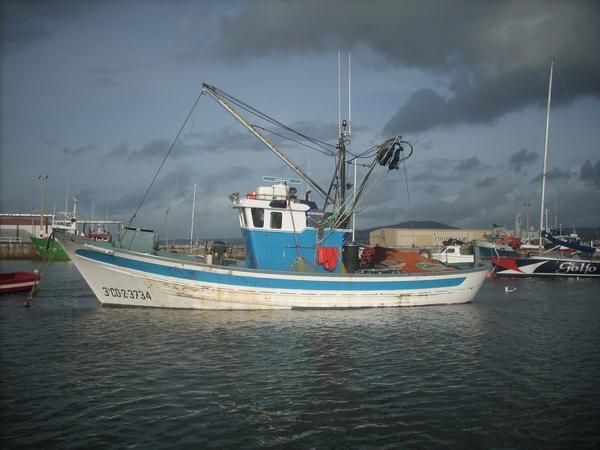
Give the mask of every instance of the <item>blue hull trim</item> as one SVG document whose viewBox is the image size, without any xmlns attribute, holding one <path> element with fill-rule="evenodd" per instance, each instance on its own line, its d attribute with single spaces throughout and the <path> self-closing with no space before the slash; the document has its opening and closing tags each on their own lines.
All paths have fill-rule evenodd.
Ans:
<svg viewBox="0 0 600 450">
<path fill-rule="evenodd" d="M 456 287 L 462 284 L 466 280 L 465 276 L 428 279 L 428 276 L 421 280 L 403 280 L 395 279 L 387 281 L 361 281 L 358 276 L 355 281 L 314 280 L 267 278 L 228 274 L 223 274 L 169 266 L 147 262 L 115 255 L 110 255 L 84 249 L 79 249 L 74 252 L 80 257 L 114 266 L 154 275 L 169 277 L 189 281 L 193 281 L 243 287 L 273 289 L 281 289 L 303 291 L 348 291 L 349 293 L 359 291 L 384 291 L 421 290 Z"/>
</svg>

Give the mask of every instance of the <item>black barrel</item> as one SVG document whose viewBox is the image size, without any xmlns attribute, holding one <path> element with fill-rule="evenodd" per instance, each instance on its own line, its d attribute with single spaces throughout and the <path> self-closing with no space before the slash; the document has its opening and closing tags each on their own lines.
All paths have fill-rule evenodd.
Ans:
<svg viewBox="0 0 600 450">
<path fill-rule="evenodd" d="M 348 245 L 343 247 L 342 254 L 342 261 L 347 273 L 353 273 L 357 271 L 359 267 L 359 245 Z"/>
</svg>

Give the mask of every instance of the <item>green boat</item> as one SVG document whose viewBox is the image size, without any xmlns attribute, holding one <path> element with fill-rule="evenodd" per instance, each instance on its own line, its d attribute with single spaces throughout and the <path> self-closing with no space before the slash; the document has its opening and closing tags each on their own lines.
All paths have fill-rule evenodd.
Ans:
<svg viewBox="0 0 600 450">
<path fill-rule="evenodd" d="M 58 241 L 54 239 L 44 238 L 38 238 L 32 236 L 31 239 L 39 254 L 43 259 L 58 261 L 65 261 L 70 259 Z"/>
</svg>

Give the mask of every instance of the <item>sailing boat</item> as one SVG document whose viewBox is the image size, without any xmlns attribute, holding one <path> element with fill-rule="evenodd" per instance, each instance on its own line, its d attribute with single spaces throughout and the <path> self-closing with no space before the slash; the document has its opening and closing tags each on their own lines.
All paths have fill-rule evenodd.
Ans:
<svg viewBox="0 0 600 450">
<path fill-rule="evenodd" d="M 342 131 L 332 153 L 338 161 L 329 190 L 323 188 L 291 160 L 254 125 L 238 112 L 237 107 L 249 113 L 262 113 L 212 85 L 203 84 L 202 94 L 208 94 L 289 167 L 306 181 L 312 190 L 321 194 L 325 201 L 320 208 L 307 194 L 300 196 L 290 179 L 265 177 L 262 182 L 270 182 L 245 195 L 235 193 L 228 196 L 238 217 L 248 259 L 239 265 L 220 257 L 215 265 L 208 256 L 203 263 L 186 255 L 174 254 L 154 249 L 154 231 L 127 226 L 113 242 L 95 242 L 80 236 L 64 234 L 59 238 L 74 264 L 102 304 L 193 309 L 265 309 L 393 307 L 467 303 L 473 300 L 483 283 L 490 267 L 475 262 L 472 267 L 459 268 L 421 257 L 415 251 L 405 255 L 386 251 L 386 258 L 399 263 L 382 266 L 375 265 L 376 249 L 368 248 L 369 261 L 359 259 L 359 247 L 351 241 L 349 223 L 370 174 L 377 170 L 392 170 L 413 153 L 412 146 L 398 135 L 385 141 L 368 157 L 372 160 L 354 198 L 346 198 L 345 147 L 348 137 L 346 121 L 342 121 Z"/>
<path fill-rule="evenodd" d="M 583 277 L 587 278 L 594 277 L 600 278 L 600 261 L 591 259 L 595 248 L 578 243 L 561 240 L 551 235 L 544 220 L 545 202 L 545 191 L 547 171 L 548 144 L 554 61 L 551 61 L 547 105 L 543 168 L 540 212 L 539 255 L 526 258 L 502 257 L 492 257 L 493 272 L 498 276 L 520 277 L 525 276 L 561 277 Z M 567 247 L 585 257 L 565 258 L 561 255 L 555 256 L 543 255 L 543 246 L 544 238 L 553 243 L 558 247 L 562 246 Z"/>
</svg>

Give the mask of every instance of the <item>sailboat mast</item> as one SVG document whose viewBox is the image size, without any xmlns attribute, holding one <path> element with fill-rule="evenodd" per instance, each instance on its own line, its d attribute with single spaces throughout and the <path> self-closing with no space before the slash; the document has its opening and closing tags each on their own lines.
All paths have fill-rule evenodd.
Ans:
<svg viewBox="0 0 600 450">
<path fill-rule="evenodd" d="M 545 198 L 545 190 L 547 171 L 547 164 L 548 146 L 549 136 L 550 114 L 551 102 L 552 86 L 553 72 L 554 60 L 552 60 L 550 70 L 547 105 L 546 124 L 545 136 L 543 169 L 542 178 L 541 204 L 540 207 L 540 233 L 539 248 L 542 249 L 542 232 L 545 228 L 544 220 Z"/>
</svg>

